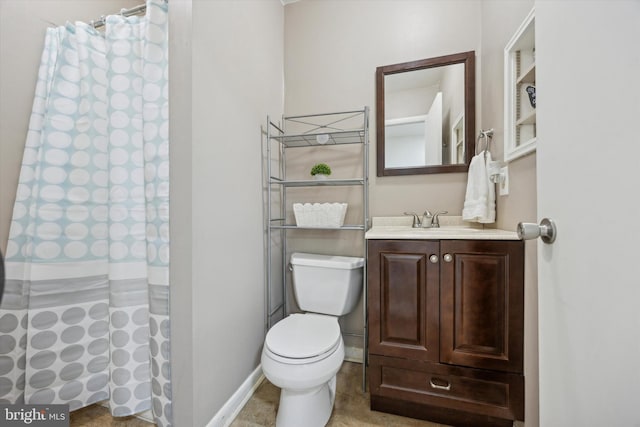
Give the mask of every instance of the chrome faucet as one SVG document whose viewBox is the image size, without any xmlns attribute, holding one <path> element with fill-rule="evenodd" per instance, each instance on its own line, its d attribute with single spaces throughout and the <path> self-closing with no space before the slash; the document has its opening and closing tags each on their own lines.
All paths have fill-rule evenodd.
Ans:
<svg viewBox="0 0 640 427">
<path fill-rule="evenodd" d="M 412 228 L 440 228 L 439 219 L 439 215 L 444 214 L 448 214 L 448 211 L 439 211 L 434 214 L 432 214 L 429 210 L 425 210 L 421 221 L 418 215 L 414 212 L 404 212 L 405 215 L 412 215 L 413 219 Z"/>
<path fill-rule="evenodd" d="M 432 221 L 433 215 L 429 210 L 425 210 L 423 214 L 422 222 L 422 226 L 425 228 L 431 228 L 432 226 Z"/>
<path fill-rule="evenodd" d="M 413 217 L 412 229 L 413 228 L 421 228 L 422 226 L 422 224 L 418 216 L 415 212 L 404 212 L 404 215 L 412 215 Z"/>
</svg>

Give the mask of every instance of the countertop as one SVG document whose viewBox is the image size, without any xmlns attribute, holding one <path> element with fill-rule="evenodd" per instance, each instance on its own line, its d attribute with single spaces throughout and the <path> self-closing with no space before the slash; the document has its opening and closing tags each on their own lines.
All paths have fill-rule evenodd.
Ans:
<svg viewBox="0 0 640 427">
<path fill-rule="evenodd" d="M 376 217 L 372 218 L 372 226 L 365 234 L 366 240 L 379 239 L 419 239 L 440 240 L 444 239 L 485 240 L 518 240 L 516 232 L 492 228 L 482 224 L 464 222 L 460 216 L 440 216 L 440 228 L 412 228 L 412 216 L 402 216 L 400 217 Z"/>
</svg>

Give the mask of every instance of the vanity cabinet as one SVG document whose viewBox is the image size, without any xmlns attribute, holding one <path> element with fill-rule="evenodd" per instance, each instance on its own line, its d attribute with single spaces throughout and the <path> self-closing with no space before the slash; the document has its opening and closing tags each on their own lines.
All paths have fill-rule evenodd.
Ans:
<svg viewBox="0 0 640 427">
<path fill-rule="evenodd" d="M 459 426 L 511 426 L 513 421 L 524 419 L 523 320 L 524 244 L 520 241 L 488 240 L 368 240 L 369 379 L 372 409 Z"/>
</svg>

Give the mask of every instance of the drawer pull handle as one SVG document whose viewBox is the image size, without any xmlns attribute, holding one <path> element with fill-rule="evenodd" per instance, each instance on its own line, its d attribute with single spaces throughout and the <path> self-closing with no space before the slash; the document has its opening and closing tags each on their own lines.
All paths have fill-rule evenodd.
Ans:
<svg viewBox="0 0 640 427">
<path fill-rule="evenodd" d="M 439 258 L 437 255 L 434 254 L 429 257 L 430 262 L 435 264 L 436 263 L 438 262 Z"/>
<path fill-rule="evenodd" d="M 432 388 L 441 390 L 450 391 L 451 387 L 451 383 L 449 382 L 448 381 L 446 386 L 442 385 L 435 384 L 433 381 L 433 379 L 430 379 L 430 385 Z"/>
<path fill-rule="evenodd" d="M 454 259 L 453 258 L 451 254 L 445 254 L 444 257 L 444 261 L 446 262 L 450 262 Z"/>
</svg>

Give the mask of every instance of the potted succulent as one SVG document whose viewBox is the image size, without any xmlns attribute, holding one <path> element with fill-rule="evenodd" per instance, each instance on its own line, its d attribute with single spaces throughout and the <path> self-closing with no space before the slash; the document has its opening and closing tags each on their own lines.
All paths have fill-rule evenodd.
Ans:
<svg viewBox="0 0 640 427">
<path fill-rule="evenodd" d="M 319 180 L 323 179 L 327 179 L 328 177 L 331 173 L 331 169 L 327 164 L 323 163 L 319 163 L 314 165 L 311 169 L 310 173 L 315 179 Z"/>
</svg>

